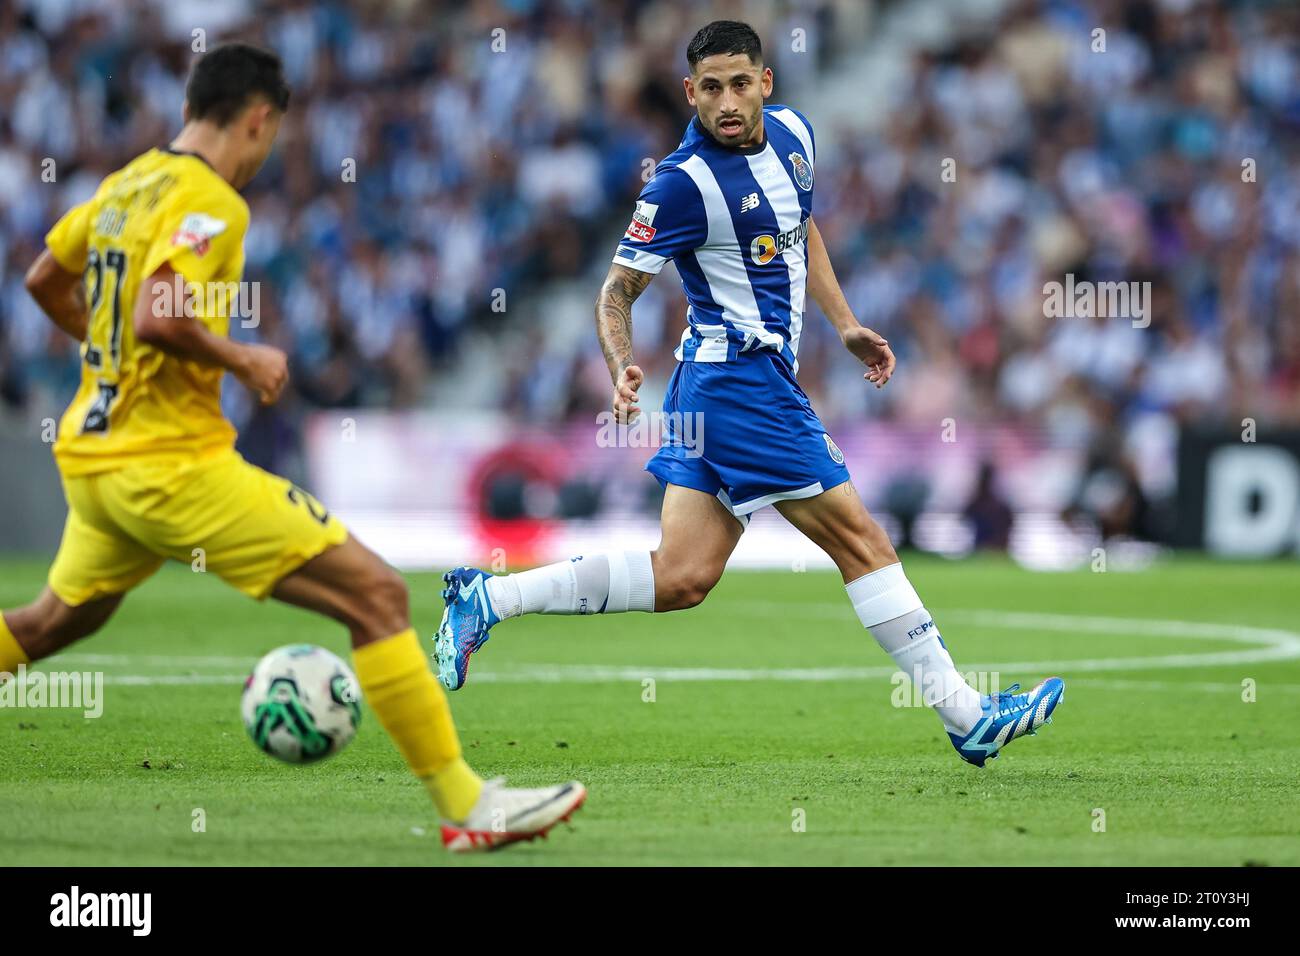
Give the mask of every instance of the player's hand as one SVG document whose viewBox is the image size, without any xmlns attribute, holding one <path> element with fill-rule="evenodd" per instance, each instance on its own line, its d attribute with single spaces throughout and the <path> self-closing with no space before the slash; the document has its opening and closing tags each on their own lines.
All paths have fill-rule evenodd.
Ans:
<svg viewBox="0 0 1300 956">
<path fill-rule="evenodd" d="M 280 348 L 259 344 L 251 344 L 246 347 L 240 367 L 235 370 L 236 377 L 251 391 L 257 394 L 263 405 L 270 405 L 277 401 L 289 378 L 287 356 Z"/>
<path fill-rule="evenodd" d="M 616 417 L 616 422 L 620 424 L 629 424 L 640 414 L 638 393 L 644 378 L 642 371 L 636 365 L 631 365 L 623 370 L 615 384 L 612 407 Z"/>
<path fill-rule="evenodd" d="M 886 340 L 870 329 L 859 326 L 848 331 L 844 336 L 843 340 L 845 347 L 870 369 L 863 377 L 881 388 L 888 382 L 895 368 L 896 360 Z"/>
</svg>

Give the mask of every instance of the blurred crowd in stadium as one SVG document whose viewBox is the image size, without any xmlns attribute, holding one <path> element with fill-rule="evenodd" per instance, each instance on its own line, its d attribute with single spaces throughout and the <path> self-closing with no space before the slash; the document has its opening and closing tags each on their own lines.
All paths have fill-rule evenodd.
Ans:
<svg viewBox="0 0 1300 956">
<path fill-rule="evenodd" d="M 1290 3 L 1177 0 L 1018 0 L 960 43 L 910 57 L 904 96 L 862 105 L 874 123 L 820 129 L 815 215 L 857 317 L 891 339 L 901 371 L 884 393 L 868 389 L 824 322 L 808 316 L 799 377 L 829 423 L 874 416 L 937 427 L 945 417 L 1023 422 L 1109 458 L 1128 448 L 1118 480 L 1150 487 L 1164 480 L 1142 471 L 1144 442 L 1164 443 L 1180 421 L 1300 423 L 1300 6 Z M 556 279 L 590 279 L 592 298 L 642 182 L 643 160 L 672 151 L 691 112 L 681 96 L 685 43 L 702 18 L 698 3 L 519 0 L 466 5 L 384 4 L 291 1 L 200 5 L 223 11 L 217 36 L 257 40 L 281 52 L 295 93 L 275 157 L 252 185 L 247 279 L 262 280 L 262 325 L 255 333 L 292 354 L 296 407 L 426 404 L 429 380 L 455 367 L 466 331 L 501 329 L 502 406 L 539 422 L 604 408 L 609 383 L 593 335 L 559 364 L 562 389 L 540 392 L 526 383 L 556 378 L 556 355 L 530 346 L 546 338 L 545 315 L 523 330 L 492 306 L 497 288 L 517 302 Z M 59 409 L 76 382 L 75 352 L 41 317 L 21 285 L 49 224 L 109 171 L 175 133 L 191 47 L 186 2 L 168 5 L 16 1 L 0 4 L 0 409 L 31 416 Z M 854 54 L 832 49 L 840 3 L 829 0 L 714 5 L 751 20 L 766 39 L 779 90 L 816 90 L 818 77 Z M 1129 317 L 1047 318 L 1042 287 L 1071 275 L 1081 281 L 1150 283 L 1149 328 Z M 680 289 L 659 281 L 636 310 L 638 352 L 651 375 L 666 376 L 685 311 Z M 806 53 L 786 41 L 797 26 L 811 37 Z M 817 121 L 815 96 L 794 104 Z M 54 160 L 55 183 L 41 180 L 45 160 Z"/>
<path fill-rule="evenodd" d="M 579 274 L 618 239 L 607 223 L 614 210 L 623 217 L 640 184 L 643 158 L 663 154 L 676 144 L 687 117 L 677 64 L 695 24 L 689 3 L 508 2 L 465 9 L 453 4 L 306 2 L 201 4 L 187 13 L 174 3 L 161 23 L 152 4 L 0 2 L 0 262 L 0 393 L 8 407 L 63 402 L 76 373 L 73 349 L 51 331 L 22 288 L 22 273 L 41 247 L 43 233 L 69 205 L 86 197 L 103 176 L 151 146 L 164 145 L 178 128 L 185 76 L 195 42 L 186 23 L 210 23 L 215 8 L 224 27 L 198 42 L 237 38 L 267 45 L 281 53 L 294 94 L 276 153 L 245 193 L 252 210 L 246 278 L 261 281 L 261 335 L 291 351 L 296 392 L 310 404 L 409 406 L 420 402 L 428 375 L 455 361 L 461 333 L 471 324 L 502 319 L 491 310 L 494 288 L 521 298 L 546 278 Z M 801 23 L 817 23 L 828 4 L 800 1 Z M 48 159 L 56 175 L 42 179 Z"/>
</svg>

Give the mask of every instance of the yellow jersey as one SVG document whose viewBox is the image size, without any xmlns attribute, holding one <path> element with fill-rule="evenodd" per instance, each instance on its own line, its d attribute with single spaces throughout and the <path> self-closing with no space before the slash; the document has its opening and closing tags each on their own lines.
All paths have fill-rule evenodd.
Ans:
<svg viewBox="0 0 1300 956">
<path fill-rule="evenodd" d="M 132 317 L 142 283 L 165 263 L 183 278 L 193 316 L 217 336 L 229 333 L 229 314 L 244 267 L 243 241 L 249 220 L 248 204 L 202 158 L 190 153 L 153 149 L 106 178 L 89 201 L 70 210 L 46 236 L 46 244 L 55 260 L 68 271 L 82 273 L 88 313 L 87 335 L 81 346 L 81 380 L 78 392 L 61 420 L 53 453 L 64 475 L 93 474 L 160 457 L 193 457 L 234 445 L 236 432 L 220 408 L 221 368 L 169 356 L 135 338 Z"/>
</svg>

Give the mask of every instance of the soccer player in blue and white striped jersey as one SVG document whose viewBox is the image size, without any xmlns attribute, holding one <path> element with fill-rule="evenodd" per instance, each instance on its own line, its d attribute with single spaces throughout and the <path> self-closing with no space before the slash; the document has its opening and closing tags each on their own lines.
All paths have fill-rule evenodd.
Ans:
<svg viewBox="0 0 1300 956">
<path fill-rule="evenodd" d="M 774 81 L 755 32 L 743 22 L 717 21 L 700 29 L 687 48 L 686 100 L 698 110 L 677 149 L 660 164 L 640 195 L 596 305 L 599 334 L 614 385 L 612 409 L 621 423 L 635 419 L 643 374 L 632 359 L 631 305 L 667 261 L 674 261 L 690 307 L 663 409 L 668 438 L 646 466 L 665 488 L 661 545 L 654 551 L 598 553 L 503 577 L 463 566 L 445 574 L 447 607 L 435 644 L 440 680 L 451 690 L 464 685 L 469 658 L 500 620 L 528 613 L 570 614 L 671 611 L 699 605 L 719 579 L 753 511 L 769 504 L 832 557 L 841 572 L 851 602 L 861 621 L 905 673 L 922 684 L 922 699 L 936 710 L 961 758 L 980 767 L 1006 743 L 1045 724 L 1064 692 L 1061 678 L 1044 679 L 1028 692 L 982 695 L 965 682 L 885 535 L 856 494 L 840 450 L 826 431 L 795 378 L 807 296 L 815 301 L 877 388 L 886 386 L 896 361 L 885 339 L 859 324 L 844 298 L 812 215 L 817 147 L 811 122 L 792 107 L 764 105 Z"/>
</svg>

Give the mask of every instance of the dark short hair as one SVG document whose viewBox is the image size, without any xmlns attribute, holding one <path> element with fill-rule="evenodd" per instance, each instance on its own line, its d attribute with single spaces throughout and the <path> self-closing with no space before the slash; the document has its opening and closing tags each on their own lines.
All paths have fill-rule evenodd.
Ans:
<svg viewBox="0 0 1300 956">
<path fill-rule="evenodd" d="M 247 44 L 233 42 L 217 46 L 200 58 L 193 67 L 186 88 L 186 98 L 189 105 L 191 119 L 210 121 L 221 127 L 227 126 L 255 97 L 264 97 L 277 111 L 284 112 L 288 107 L 290 91 L 284 78 L 281 60 L 275 53 Z"/>
<path fill-rule="evenodd" d="M 746 54 L 752 64 L 761 64 L 763 60 L 761 42 L 758 35 L 748 24 L 739 21 L 719 20 L 707 24 L 696 33 L 687 47 L 687 59 L 692 72 L 703 58 L 714 55 Z"/>
</svg>

